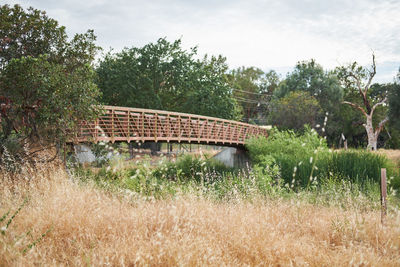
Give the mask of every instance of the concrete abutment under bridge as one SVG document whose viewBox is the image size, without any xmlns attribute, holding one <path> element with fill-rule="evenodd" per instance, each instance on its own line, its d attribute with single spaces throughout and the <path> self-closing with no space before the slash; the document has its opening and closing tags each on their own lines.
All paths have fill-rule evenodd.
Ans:
<svg viewBox="0 0 400 267">
<path fill-rule="evenodd" d="M 213 160 L 214 159 L 222 163 L 228 167 L 233 167 L 242 168 L 246 167 L 250 164 L 250 160 L 247 152 L 244 147 L 240 146 L 241 147 L 225 147 L 219 152 L 213 156 Z M 96 156 L 94 152 L 91 148 L 89 144 L 82 143 L 73 145 L 73 149 L 76 159 L 80 163 L 91 163 L 96 161 Z M 155 151 L 159 152 L 161 147 L 161 143 L 149 142 L 145 142 L 138 147 L 144 149 L 150 149 L 152 155 L 156 154 Z M 138 148 L 137 144 L 129 143 L 128 146 L 131 158 L 133 158 L 132 151 L 133 151 L 133 147 Z M 105 157 L 109 158 L 113 157 L 113 153 L 108 153 Z M 170 153 L 168 151 L 166 154 Z M 125 158 L 128 160 L 130 158 Z"/>
</svg>

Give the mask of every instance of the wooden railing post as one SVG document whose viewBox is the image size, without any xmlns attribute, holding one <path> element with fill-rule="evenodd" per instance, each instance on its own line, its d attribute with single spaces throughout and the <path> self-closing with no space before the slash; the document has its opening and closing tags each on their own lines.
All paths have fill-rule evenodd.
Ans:
<svg viewBox="0 0 400 267">
<path fill-rule="evenodd" d="M 170 124 L 170 116 L 168 113 L 166 118 L 167 130 L 167 134 L 166 132 L 167 138 L 167 142 L 169 143 L 171 137 L 170 133 L 170 129 L 171 125 Z"/>
<path fill-rule="evenodd" d="M 192 136 L 191 131 L 191 116 L 189 116 L 188 119 L 189 124 L 188 125 L 188 134 L 189 142 L 190 144 L 190 140 Z"/>
<path fill-rule="evenodd" d="M 142 142 L 144 142 L 144 125 L 145 115 L 143 111 L 141 114 L 141 134 Z"/>
<path fill-rule="evenodd" d="M 209 122 L 208 124 L 209 120 L 207 118 L 206 120 L 205 130 L 206 132 L 206 140 L 207 144 L 209 143 L 210 131 L 209 126 Z"/>
<path fill-rule="evenodd" d="M 182 116 L 178 115 L 178 140 L 179 144 L 181 140 L 181 117 Z"/>
<path fill-rule="evenodd" d="M 96 118 L 95 123 L 95 135 L 94 137 L 96 145 L 98 142 L 98 138 L 99 140 L 98 136 L 99 128 L 99 120 L 100 119 Z"/>
<path fill-rule="evenodd" d="M 114 143 L 114 109 L 111 109 L 111 142 Z"/>
<path fill-rule="evenodd" d="M 155 113 L 154 116 L 155 120 L 155 124 L 154 129 L 155 127 L 154 134 L 155 142 L 157 142 L 158 129 L 157 125 L 158 127 L 158 113 Z"/>
<path fill-rule="evenodd" d="M 223 122 L 222 125 L 222 135 L 223 145 L 225 143 L 226 133 L 225 126 L 225 122 Z"/>
<path fill-rule="evenodd" d="M 127 116 L 128 114 L 127 118 L 128 122 L 127 120 L 127 125 L 128 129 L 127 130 L 127 140 L 129 144 L 131 140 L 130 127 L 130 111 L 127 111 Z"/>
</svg>

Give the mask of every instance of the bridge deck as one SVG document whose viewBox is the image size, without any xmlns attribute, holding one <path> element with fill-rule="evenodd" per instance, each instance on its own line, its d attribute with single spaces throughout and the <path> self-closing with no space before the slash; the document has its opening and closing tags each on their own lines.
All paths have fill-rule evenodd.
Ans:
<svg viewBox="0 0 400 267">
<path fill-rule="evenodd" d="M 111 142 L 122 141 L 129 142 L 133 141 L 138 142 L 152 141 L 199 143 L 209 144 L 236 145 L 244 145 L 245 141 L 251 136 L 260 135 L 268 136 L 267 130 L 258 126 L 235 121 L 226 120 L 217 118 L 183 113 L 144 109 L 109 106 L 104 106 L 105 112 L 96 121 L 88 122 L 83 122 L 75 138 L 74 142 L 96 142 L 102 141 Z"/>
</svg>

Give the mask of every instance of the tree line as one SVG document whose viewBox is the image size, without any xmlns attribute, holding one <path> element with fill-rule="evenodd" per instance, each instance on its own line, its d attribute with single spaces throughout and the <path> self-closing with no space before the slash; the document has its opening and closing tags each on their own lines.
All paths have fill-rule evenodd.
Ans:
<svg viewBox="0 0 400 267">
<path fill-rule="evenodd" d="M 0 156 L 12 151 L 29 159 L 46 146 L 64 142 L 69 133 L 65 129 L 73 129 L 79 120 L 89 120 L 98 115 L 100 104 L 167 110 L 205 115 L 265 125 L 273 125 L 281 129 L 291 129 L 301 132 L 306 124 L 314 128 L 327 139 L 330 145 L 338 147 L 345 138 L 350 145 L 374 148 L 378 146 L 400 148 L 400 123 L 398 119 L 400 111 L 400 75 L 391 83 L 384 84 L 372 83 L 377 70 L 374 56 L 369 69 L 361 66 L 356 62 L 346 66 L 340 66 L 333 70 L 326 70 L 313 59 L 297 63 L 293 71 L 282 77 L 272 70 L 267 73 L 256 67 L 242 67 L 231 70 L 222 55 L 199 57 L 196 47 L 184 50 L 180 39 L 170 42 L 165 37 L 141 47 L 126 48 L 119 52 L 108 52 L 96 63 L 95 56 L 102 49 L 95 44 L 96 36 L 92 30 L 68 38 L 65 27 L 59 25 L 57 21 L 47 16 L 45 12 L 32 8 L 25 10 L 21 6 L 0 5 Z"/>
<path fill-rule="evenodd" d="M 331 146 L 339 147 L 345 142 L 354 147 L 368 147 L 376 150 L 377 146 L 397 149 L 400 145 L 399 123 L 396 119 L 399 113 L 399 80 L 385 84 L 372 83 L 376 72 L 376 62 L 373 54 L 370 68 L 361 66 L 356 62 L 327 71 L 313 59 L 297 63 L 293 71 L 282 78 L 274 71 L 265 72 L 255 67 L 241 67 L 230 71 L 223 55 L 206 57 L 201 60 L 197 59 L 197 47 L 187 51 L 182 48 L 180 39 L 170 43 L 163 37 L 156 42 L 139 47 L 127 48 L 117 53 L 108 53 L 100 62 L 97 68 L 97 83 L 102 93 L 102 102 L 111 105 L 159 109 L 219 117 L 227 119 L 240 120 L 250 123 L 275 126 L 281 129 L 289 129 L 302 132 L 306 124 L 316 129 L 321 135 L 325 136 Z"/>
</svg>

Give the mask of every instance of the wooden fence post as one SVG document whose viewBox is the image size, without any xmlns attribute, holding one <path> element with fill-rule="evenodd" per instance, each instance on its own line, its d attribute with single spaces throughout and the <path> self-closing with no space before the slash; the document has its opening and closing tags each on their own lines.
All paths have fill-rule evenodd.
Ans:
<svg viewBox="0 0 400 267">
<path fill-rule="evenodd" d="M 66 157 L 67 151 L 66 153 L 67 146 L 66 142 L 64 142 L 63 149 L 63 162 L 65 167 L 67 166 L 66 163 L 67 165 L 66 161 Z"/>
<path fill-rule="evenodd" d="M 381 171 L 381 221 L 383 225 L 384 223 L 386 218 L 387 210 L 387 183 L 386 168 L 382 168 Z"/>
</svg>

